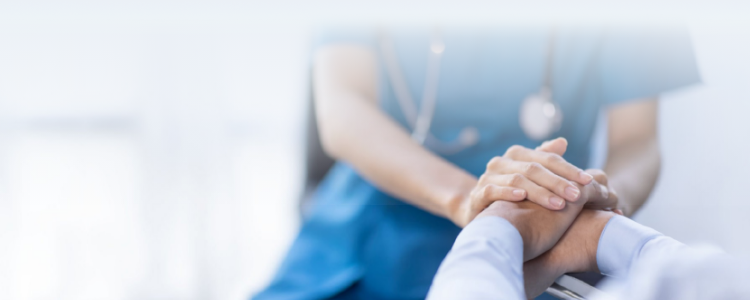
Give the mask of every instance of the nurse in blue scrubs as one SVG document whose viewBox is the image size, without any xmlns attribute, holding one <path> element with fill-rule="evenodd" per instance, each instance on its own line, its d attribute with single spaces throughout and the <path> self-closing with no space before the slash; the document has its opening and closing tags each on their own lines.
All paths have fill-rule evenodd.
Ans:
<svg viewBox="0 0 750 300">
<path fill-rule="evenodd" d="M 493 201 L 533 201 L 551 210 L 562 210 L 568 202 L 595 198 L 602 208 L 617 209 L 630 216 L 647 200 L 661 169 L 657 135 L 658 97 L 664 92 L 699 82 L 699 77 L 689 39 L 684 31 L 668 28 L 644 30 L 601 26 L 597 28 L 481 28 L 403 29 L 353 30 L 323 34 L 315 51 L 313 79 L 316 112 L 323 148 L 338 161 L 314 194 L 312 209 L 271 284 L 253 299 L 424 299 L 439 265 L 462 227 Z M 606 112 L 607 156 L 602 170 L 588 170 L 590 144 L 600 111 Z M 548 150 L 536 149 L 542 141 L 560 137 Z M 543 115 L 537 119 L 522 117 L 525 111 Z M 588 187 L 600 183 L 595 193 Z M 534 130 L 534 124 L 550 123 Z"/>
</svg>

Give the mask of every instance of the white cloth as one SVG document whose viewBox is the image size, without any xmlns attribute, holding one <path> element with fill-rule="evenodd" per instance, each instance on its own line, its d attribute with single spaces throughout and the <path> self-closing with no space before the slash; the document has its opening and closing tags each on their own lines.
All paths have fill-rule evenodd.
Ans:
<svg viewBox="0 0 750 300">
<path fill-rule="evenodd" d="M 647 227 L 621 216 L 614 216 L 607 224 L 601 235 L 597 251 L 597 262 L 601 271 L 612 278 L 601 286 L 610 295 L 607 299 L 750 299 L 750 277 L 747 272 L 749 265 L 745 262 L 740 262 L 719 251 L 688 247 Z M 484 217 L 471 222 L 459 235 L 452 249 L 439 268 L 428 295 L 429 300 L 452 299 L 525 299 L 522 270 L 523 258 L 523 242 L 517 230 L 507 221 L 498 217 Z"/>
<path fill-rule="evenodd" d="M 699 299 L 750 299 L 750 264 L 732 257 L 715 248 L 703 247 L 689 247 L 671 238 L 664 236 L 653 230 L 624 217 L 618 216 L 611 219 L 603 232 L 598 246 L 597 261 L 601 271 L 613 276 L 598 287 L 603 290 L 612 297 L 594 298 L 598 300 L 609 299 L 678 299 L 682 300 Z"/>
<path fill-rule="evenodd" d="M 518 231 L 505 219 L 498 217 L 483 217 L 475 220 L 465 227 L 458 236 L 450 252 L 442 262 L 428 294 L 427 299 L 433 300 L 442 299 L 525 299 L 525 294 L 523 282 L 523 241 Z"/>
</svg>

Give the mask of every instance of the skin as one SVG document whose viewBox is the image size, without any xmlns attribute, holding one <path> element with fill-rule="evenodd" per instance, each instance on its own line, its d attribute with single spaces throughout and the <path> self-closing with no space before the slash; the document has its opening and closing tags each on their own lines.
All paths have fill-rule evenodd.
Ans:
<svg viewBox="0 0 750 300">
<path fill-rule="evenodd" d="M 609 188 L 611 201 L 618 204 L 618 197 L 623 197 L 627 201 L 620 201 L 614 212 L 620 214 L 631 215 L 645 202 L 654 186 L 660 170 L 660 157 L 656 132 L 657 125 L 658 105 L 656 99 L 649 99 L 611 109 L 609 116 L 609 156 L 604 170 L 610 174 L 609 178 L 605 173 L 592 170 L 586 170 L 594 175 L 594 180 Z M 549 251 L 539 257 L 524 264 L 524 279 L 527 297 L 533 298 L 539 295 L 561 275 L 570 272 L 599 272 L 596 262 L 596 249 L 600 235 L 607 221 L 612 217 L 612 213 L 588 210 L 584 210 L 556 245 Z M 597 204 L 587 206 L 591 208 L 602 208 Z"/>
<path fill-rule="evenodd" d="M 384 191 L 434 214 L 448 218 L 462 228 L 493 201 L 516 201 L 528 199 L 552 210 L 562 209 L 568 203 L 578 200 L 574 191 L 567 194 L 565 188 L 573 184 L 587 185 L 591 179 L 577 167 L 552 154 L 542 154 L 518 146 L 512 147 L 503 155 L 488 162 L 486 173 L 477 178 L 426 149 L 409 138 L 411 134 L 378 108 L 377 101 L 377 61 L 375 53 L 371 49 L 362 46 L 340 44 L 321 48 L 315 55 L 313 73 L 313 85 L 315 96 L 315 108 L 323 148 L 332 157 L 349 163 L 364 177 Z M 651 99 L 614 107 L 609 110 L 609 152 L 604 172 L 610 175 L 610 190 L 624 191 L 615 207 L 623 210 L 626 215 L 631 215 L 644 203 L 653 188 L 660 169 L 658 143 L 656 136 L 657 102 Z M 568 200 L 560 205 L 559 199 Z M 611 202 L 598 208 L 611 206 Z M 523 196 L 517 189 L 525 190 Z M 564 184 L 560 179 L 570 181 Z"/>
<path fill-rule="evenodd" d="M 336 45 L 323 48 L 316 54 L 313 78 L 315 106 L 322 145 L 325 151 L 335 158 L 349 163 L 364 177 L 384 191 L 434 214 L 448 218 L 460 227 L 464 226 L 493 201 L 518 201 L 527 199 L 552 210 L 563 209 L 567 203 L 579 201 L 581 190 L 575 191 L 575 184 L 584 185 L 591 183 L 592 177 L 553 153 L 548 153 L 516 146 L 509 148 L 505 154 L 488 162 L 486 171 L 479 179 L 429 151 L 411 139 L 407 131 L 377 107 L 377 65 L 374 53 L 366 47 L 350 45 Z M 560 205 L 559 199 L 567 200 Z"/>
<path fill-rule="evenodd" d="M 496 201 L 491 204 L 476 217 L 478 218 L 492 216 L 500 217 L 509 221 L 519 232 L 522 238 L 524 246 L 524 261 L 535 259 L 544 253 L 546 255 L 550 249 L 558 243 L 571 225 L 578 218 L 586 202 L 579 201 L 566 205 L 563 209 L 555 211 L 547 209 L 531 201 L 512 202 L 508 201 Z M 602 192 L 601 187 L 598 183 L 592 182 L 585 186 L 578 186 L 585 194 L 598 194 Z M 588 198 L 593 199 L 597 197 L 593 196 Z"/>
<path fill-rule="evenodd" d="M 638 101 L 632 101 L 610 108 L 608 116 L 608 157 L 603 170 L 609 176 L 608 186 L 611 191 L 617 191 L 619 198 L 618 208 L 627 216 L 633 215 L 646 201 L 654 188 L 661 169 L 661 158 L 657 132 L 658 126 L 658 98 L 649 98 Z"/>
<path fill-rule="evenodd" d="M 572 224 L 553 248 L 536 258 L 524 263 L 524 280 L 526 295 L 530 299 L 540 295 L 560 276 L 566 273 L 577 272 L 600 272 L 596 263 L 596 255 L 600 236 L 608 221 L 614 216 L 614 212 L 584 209 L 576 218 Z"/>
<path fill-rule="evenodd" d="M 599 210 L 583 209 L 572 224 L 565 232 L 557 243 L 548 251 L 536 258 L 524 264 L 524 281 L 526 294 L 529 299 L 534 298 L 542 293 L 561 275 L 572 272 L 600 272 L 596 263 L 596 253 L 600 236 L 606 224 L 615 213 L 622 215 L 624 213 L 619 209 L 615 209 L 613 213 Z M 609 186 L 609 180 L 606 174 L 600 170 L 586 170 L 594 176 L 594 181 L 604 186 Z M 614 190 L 608 190 L 609 194 L 608 199 L 616 205 L 618 197 Z M 560 151 L 543 145 L 537 149 L 543 151 Z M 597 208 L 600 204 L 594 203 L 593 205 L 588 204 L 585 206 Z"/>
<path fill-rule="evenodd" d="M 604 171 L 588 170 L 584 172 L 560 158 L 567 148 L 567 141 L 557 140 L 534 150 L 516 146 L 490 161 L 484 174 L 477 178 L 426 149 L 410 138 L 410 133 L 378 108 L 377 101 L 377 62 L 375 53 L 368 48 L 354 45 L 333 45 L 320 49 L 314 60 L 313 86 L 315 95 L 315 108 L 323 148 L 332 157 L 349 163 L 364 177 L 384 191 L 434 214 L 448 218 L 462 228 L 487 207 L 521 205 L 519 216 L 525 216 L 527 220 L 545 220 L 535 217 L 537 209 L 529 210 L 527 206 L 533 204 L 548 210 L 561 210 L 566 217 L 559 222 L 573 221 L 566 211 L 575 211 L 583 202 L 590 208 L 615 210 L 629 216 L 636 212 L 648 198 L 659 175 L 660 157 L 657 134 L 658 103 L 656 98 L 631 101 L 608 109 L 608 153 Z M 529 266 L 536 266 L 536 270 L 550 270 L 558 272 L 537 274 L 529 270 L 527 282 L 547 282 L 543 274 L 558 274 L 560 269 L 550 268 L 569 260 L 565 254 L 580 252 L 579 243 L 563 242 L 569 237 L 575 237 L 576 230 L 571 230 L 549 253 L 558 253 L 543 260 L 529 262 Z M 609 178 L 595 194 L 584 191 L 586 186 L 593 186 L 591 177 L 586 174 L 598 177 L 607 173 Z M 555 244 L 549 241 L 565 232 L 553 231 L 552 239 L 529 243 L 543 245 L 530 250 L 526 257 L 530 258 L 542 250 Z M 578 194 L 565 192 L 570 186 L 578 187 Z M 531 234 L 523 240 L 533 240 L 540 235 Z M 561 206 L 558 198 L 566 199 Z"/>
</svg>

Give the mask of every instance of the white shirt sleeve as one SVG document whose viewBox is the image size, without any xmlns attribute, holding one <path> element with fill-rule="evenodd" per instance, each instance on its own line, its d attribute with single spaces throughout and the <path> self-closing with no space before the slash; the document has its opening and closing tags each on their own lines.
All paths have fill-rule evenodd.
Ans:
<svg viewBox="0 0 750 300">
<path fill-rule="evenodd" d="M 605 299 L 739 299 L 747 298 L 750 293 L 750 287 L 745 283 L 750 282 L 750 276 L 747 271 L 750 267 L 747 262 L 740 261 L 714 248 L 700 247 L 690 247 L 624 217 L 616 216 L 610 220 L 600 238 L 597 254 L 597 262 L 601 271 L 613 277 L 600 287 L 612 296 Z"/>
<path fill-rule="evenodd" d="M 449 253 L 443 261 L 434 279 L 427 297 L 428 300 L 453 299 L 525 299 L 525 294 L 523 280 L 523 241 L 518 231 L 506 220 L 499 217 L 481 217 L 473 221 L 461 231 Z"/>
<path fill-rule="evenodd" d="M 611 277 L 622 278 L 627 277 L 634 262 L 644 255 L 646 256 L 650 255 L 646 250 L 651 249 L 644 246 L 651 241 L 664 236 L 662 234 L 650 228 L 637 223 L 623 216 L 614 216 L 609 220 L 601 234 L 598 245 L 596 257 L 598 266 L 601 273 Z M 677 246 L 672 243 L 682 244 L 670 239 L 664 242 L 672 248 Z"/>
</svg>

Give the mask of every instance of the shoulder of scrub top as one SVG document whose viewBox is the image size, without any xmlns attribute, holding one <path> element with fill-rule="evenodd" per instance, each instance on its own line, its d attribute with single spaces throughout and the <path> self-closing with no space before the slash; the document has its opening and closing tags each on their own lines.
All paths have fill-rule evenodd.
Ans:
<svg viewBox="0 0 750 300">
<path fill-rule="evenodd" d="M 662 93 L 698 83 L 701 81 L 690 36 L 686 28 L 678 25 L 652 24 L 637 26 L 633 25 L 611 26 L 602 31 L 602 36 L 600 50 L 596 59 L 597 65 L 594 71 L 597 75 L 601 96 L 605 104 L 616 104 L 624 101 L 658 96 Z"/>
<path fill-rule="evenodd" d="M 630 100 L 655 97 L 663 93 L 701 82 L 691 40 L 687 29 L 682 25 L 648 24 L 646 25 L 611 25 L 587 27 L 565 27 L 562 31 L 568 33 L 568 38 L 578 36 L 585 40 L 592 39 L 597 40 L 600 44 L 591 61 L 594 63 L 592 71 L 598 88 L 600 98 L 605 105 L 615 104 Z M 323 46 L 335 44 L 356 44 L 376 50 L 380 28 L 373 26 L 343 24 L 336 26 L 325 26 L 314 31 L 312 42 L 312 54 Z M 398 27 L 399 32 L 414 31 L 424 33 L 424 28 Z M 524 28 L 505 28 L 516 30 Z M 489 26 L 495 29 L 499 26 Z M 462 28 L 468 32 L 472 30 Z M 575 37 L 572 42 L 576 44 Z"/>
</svg>

